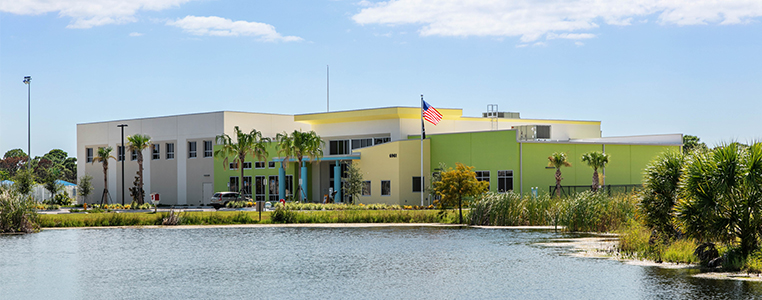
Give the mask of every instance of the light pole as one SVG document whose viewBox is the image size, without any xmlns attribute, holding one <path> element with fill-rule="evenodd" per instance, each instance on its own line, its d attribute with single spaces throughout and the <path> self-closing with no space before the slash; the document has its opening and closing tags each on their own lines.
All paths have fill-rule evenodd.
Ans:
<svg viewBox="0 0 762 300">
<path fill-rule="evenodd" d="M 31 104 L 30 106 L 31 100 L 30 102 L 31 80 L 31 76 L 25 76 L 23 81 L 28 87 L 28 150 L 27 169 L 30 169 L 31 165 L 31 129 L 30 112 Z"/>
<path fill-rule="evenodd" d="M 122 183 L 122 204 L 124 207 L 125 201 L 125 191 L 124 172 L 125 168 L 124 167 L 124 162 L 126 159 L 126 148 L 124 145 L 124 127 L 128 127 L 128 125 L 126 124 L 121 124 L 116 126 L 121 128 L 121 157 Z"/>
</svg>

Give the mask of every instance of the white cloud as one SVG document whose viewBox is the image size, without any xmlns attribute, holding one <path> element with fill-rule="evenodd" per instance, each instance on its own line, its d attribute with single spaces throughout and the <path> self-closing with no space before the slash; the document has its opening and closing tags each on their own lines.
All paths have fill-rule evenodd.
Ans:
<svg viewBox="0 0 762 300">
<path fill-rule="evenodd" d="M 178 6 L 191 0 L 9 0 L 0 2 L 0 11 L 20 15 L 37 15 L 55 12 L 61 17 L 68 17 L 73 19 L 67 28 L 88 28 L 110 24 L 121 24 L 135 22 L 137 12 L 142 10 L 153 11 L 158 11 Z"/>
<path fill-rule="evenodd" d="M 576 40 L 575 45 L 579 46 L 583 46 L 585 44 L 583 42 L 577 41 Z"/>
<path fill-rule="evenodd" d="M 133 32 L 128 35 L 131 37 L 138 37 L 143 35 L 142 33 L 134 32 Z"/>
<path fill-rule="evenodd" d="M 241 21 L 233 21 L 229 19 L 213 16 L 208 17 L 186 16 L 185 18 L 166 22 L 166 25 L 173 26 L 183 29 L 183 31 L 196 35 L 203 36 L 252 36 L 259 37 L 260 40 L 270 42 L 282 41 L 286 42 L 293 41 L 302 41 L 302 38 L 295 36 L 283 36 L 276 31 L 274 26 L 265 23 Z"/>
<path fill-rule="evenodd" d="M 419 34 L 423 36 L 519 36 L 522 43 L 532 42 L 549 33 L 570 32 L 593 29 L 604 23 L 609 25 L 626 26 L 652 15 L 658 15 L 657 19 L 660 24 L 690 25 L 705 24 L 737 24 L 750 22 L 754 18 L 762 16 L 762 0 L 625 0 L 611 1 L 589 0 L 547 0 L 543 1 L 523 0 L 508 1 L 438 0 L 390 0 L 384 2 L 370 3 L 362 2 L 366 7 L 352 17 L 357 24 L 410 25 L 420 26 Z"/>
</svg>

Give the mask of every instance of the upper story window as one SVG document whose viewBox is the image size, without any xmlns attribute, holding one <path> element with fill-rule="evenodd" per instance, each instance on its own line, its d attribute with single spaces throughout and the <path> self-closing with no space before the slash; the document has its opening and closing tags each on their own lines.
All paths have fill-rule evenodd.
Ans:
<svg viewBox="0 0 762 300">
<path fill-rule="evenodd" d="M 213 155 L 213 146 L 212 141 L 204 141 L 204 156 L 205 158 L 214 156 Z"/>
<path fill-rule="evenodd" d="M 156 160 L 159 159 L 160 159 L 160 144 L 153 144 L 151 145 L 152 149 L 152 159 Z"/>
<path fill-rule="evenodd" d="M 86 162 L 88 163 L 92 163 L 93 161 L 93 148 L 86 148 Z"/>
<path fill-rule="evenodd" d="M 265 167 L 265 162 L 263 161 L 258 161 L 256 162 L 255 163 L 255 169 L 264 169 Z"/>
<path fill-rule="evenodd" d="M 117 161 L 121 161 L 125 160 L 125 147 L 123 146 L 118 146 L 117 149 Z"/>
<path fill-rule="evenodd" d="M 195 141 L 190 141 L 192 142 L 188 142 L 188 157 L 191 158 L 196 158 L 197 156 L 197 142 Z"/>
<path fill-rule="evenodd" d="M 166 159 L 173 159 L 175 158 L 175 154 L 174 143 L 166 143 Z"/>
<path fill-rule="evenodd" d="M 268 168 L 272 168 L 271 169 L 276 167 L 276 165 L 275 161 L 269 161 L 268 164 Z"/>
<path fill-rule="evenodd" d="M 333 140 L 329 142 L 329 154 L 332 155 L 345 155 L 350 153 L 349 140 Z"/>
<path fill-rule="evenodd" d="M 131 161 L 136 161 L 137 159 L 138 153 L 139 152 L 134 150 L 132 151 L 131 152 Z"/>
<path fill-rule="evenodd" d="M 235 162 L 230 162 L 229 165 L 229 169 L 232 170 L 237 170 L 238 168 L 238 163 L 237 161 Z M 245 162 L 244 165 L 245 167 Z"/>
<path fill-rule="evenodd" d="M 250 162 L 244 162 L 243 164 L 243 168 L 246 169 L 251 169 L 252 167 L 252 163 Z"/>
</svg>

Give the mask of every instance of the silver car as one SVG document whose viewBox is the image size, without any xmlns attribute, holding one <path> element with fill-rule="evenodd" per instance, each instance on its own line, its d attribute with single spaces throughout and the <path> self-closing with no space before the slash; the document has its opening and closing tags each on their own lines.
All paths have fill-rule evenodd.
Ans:
<svg viewBox="0 0 762 300">
<path fill-rule="evenodd" d="M 238 192 L 216 192 L 210 200 L 210 205 L 216 209 L 226 206 L 229 202 L 238 201 L 247 201 L 248 199 L 240 196 Z"/>
</svg>

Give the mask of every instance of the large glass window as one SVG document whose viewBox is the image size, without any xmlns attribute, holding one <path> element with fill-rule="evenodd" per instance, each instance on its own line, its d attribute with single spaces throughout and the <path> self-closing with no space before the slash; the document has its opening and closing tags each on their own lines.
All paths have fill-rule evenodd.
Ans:
<svg viewBox="0 0 762 300">
<path fill-rule="evenodd" d="M 205 158 L 210 157 L 212 157 L 213 153 L 213 146 L 212 141 L 204 141 L 204 156 Z"/>
<path fill-rule="evenodd" d="M 513 190 L 513 171 L 511 170 L 499 170 L 498 173 L 498 192 L 505 192 Z"/>
<path fill-rule="evenodd" d="M 381 195 L 383 196 L 387 196 L 391 195 L 391 181 L 389 180 L 385 180 L 381 181 Z"/>
<path fill-rule="evenodd" d="M 489 183 L 490 181 L 490 171 L 475 171 L 476 175 L 476 179 L 479 181 L 485 181 Z M 490 186 L 488 184 L 488 190 Z"/>
<path fill-rule="evenodd" d="M 255 176 L 255 192 L 256 192 L 254 200 L 260 201 L 264 201 L 265 200 L 266 192 L 266 185 L 265 176 Z"/>
<path fill-rule="evenodd" d="M 160 159 L 160 144 L 152 144 L 152 159 L 155 160 Z"/>
<path fill-rule="evenodd" d="M 278 176 L 270 175 L 268 178 L 268 189 L 269 195 L 268 200 L 271 201 L 278 201 L 279 199 L 279 193 Z"/>
<path fill-rule="evenodd" d="M 237 192 L 240 190 L 239 187 L 239 177 L 235 176 L 231 176 L 230 178 L 229 176 L 229 182 L 228 187 L 229 191 L 232 191 Z"/>
<path fill-rule="evenodd" d="M 329 154 L 332 155 L 345 155 L 350 153 L 349 148 L 349 140 L 334 140 L 329 142 Z"/>
<path fill-rule="evenodd" d="M 244 191 L 243 194 L 249 197 L 252 195 L 252 177 L 250 176 L 245 176 L 243 177 L 244 181 L 243 186 Z"/>
<path fill-rule="evenodd" d="M 86 162 L 88 163 L 92 163 L 93 161 L 93 148 L 86 148 Z"/>
<path fill-rule="evenodd" d="M 383 138 L 374 138 L 374 145 L 376 145 L 390 142 L 391 140 L 391 138 L 390 137 L 387 137 Z"/>
<path fill-rule="evenodd" d="M 287 196 L 292 195 L 294 194 L 293 175 L 286 175 L 285 177 L 286 185 L 285 187 Z"/>
<path fill-rule="evenodd" d="M 371 146 L 373 145 L 373 138 L 365 138 L 363 139 L 353 139 L 351 148 L 352 150 Z"/>
<path fill-rule="evenodd" d="M 174 143 L 166 143 L 165 148 L 166 146 L 166 159 L 174 159 L 175 155 Z"/>
</svg>

